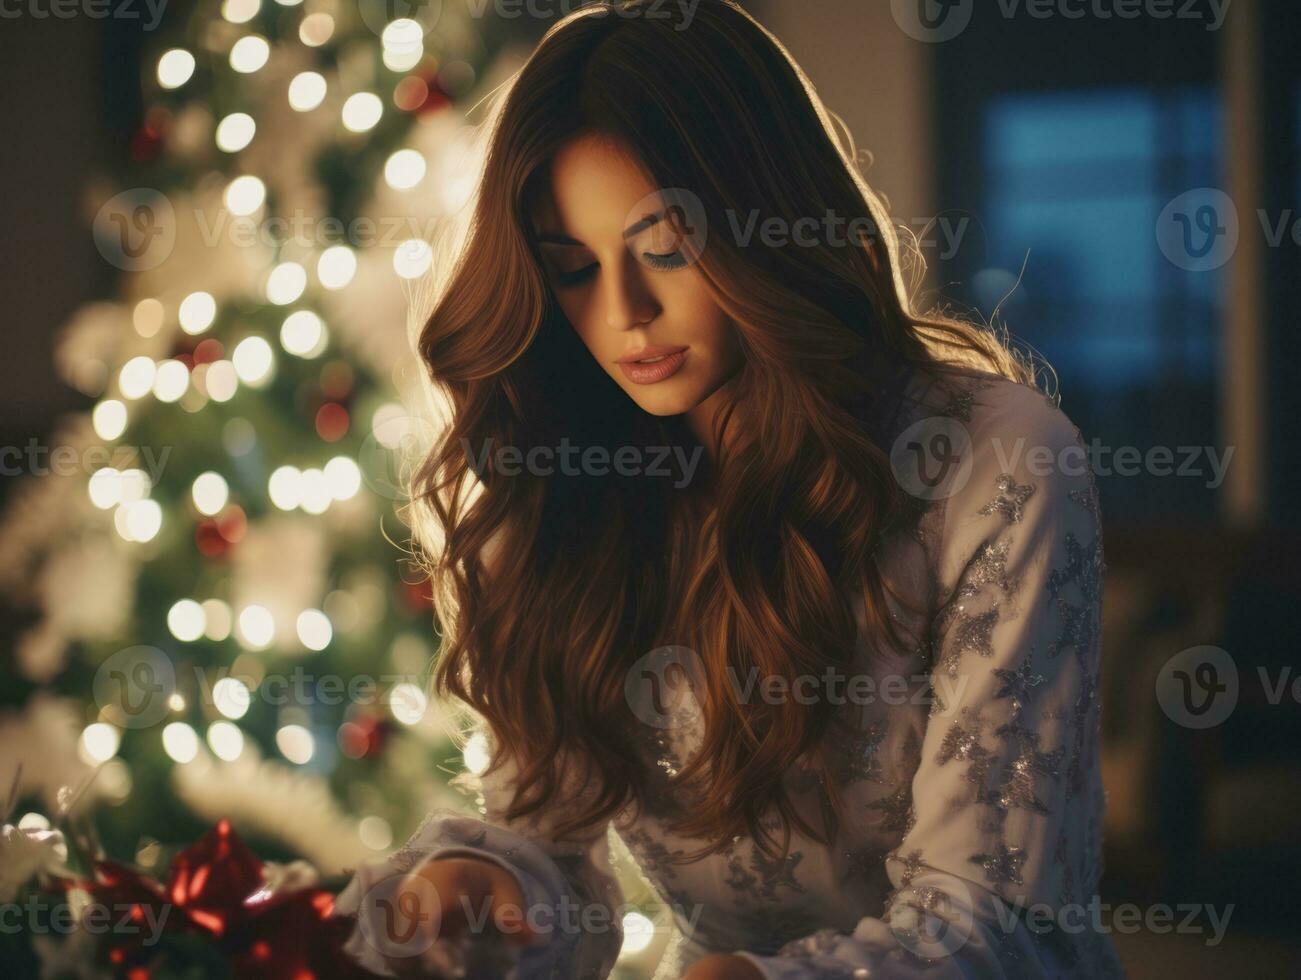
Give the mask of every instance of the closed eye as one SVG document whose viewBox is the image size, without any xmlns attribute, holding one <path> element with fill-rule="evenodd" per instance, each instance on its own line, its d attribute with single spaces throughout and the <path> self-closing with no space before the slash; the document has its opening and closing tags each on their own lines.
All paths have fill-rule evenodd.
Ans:
<svg viewBox="0 0 1301 980">
<path fill-rule="evenodd" d="M 684 254 L 680 250 L 666 254 L 662 254 L 650 252 L 641 253 L 641 257 L 648 266 L 660 271 L 669 271 L 685 267 L 688 263 Z M 556 274 L 556 284 L 562 287 L 572 287 L 580 284 L 591 276 L 592 272 L 599 267 L 599 263 L 594 263 L 573 271 Z"/>
</svg>

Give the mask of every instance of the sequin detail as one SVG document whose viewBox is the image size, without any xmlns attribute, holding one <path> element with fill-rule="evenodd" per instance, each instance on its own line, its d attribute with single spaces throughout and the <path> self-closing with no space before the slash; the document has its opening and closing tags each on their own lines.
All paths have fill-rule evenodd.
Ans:
<svg viewBox="0 0 1301 980">
<path fill-rule="evenodd" d="M 977 512 L 981 515 L 1001 514 L 1010 523 L 1020 523 L 1024 516 L 1024 506 L 1037 488 L 1032 484 L 1017 484 L 1010 473 L 1003 473 L 996 479 L 997 496 Z"/>
</svg>

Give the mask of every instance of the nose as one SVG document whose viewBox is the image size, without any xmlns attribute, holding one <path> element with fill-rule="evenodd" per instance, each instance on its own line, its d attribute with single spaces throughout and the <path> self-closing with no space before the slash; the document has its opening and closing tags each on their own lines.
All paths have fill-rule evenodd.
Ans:
<svg viewBox="0 0 1301 980">
<path fill-rule="evenodd" d="M 606 278 L 604 303 L 607 325 L 612 329 L 623 331 L 652 320 L 659 313 L 659 304 L 645 280 L 643 266 L 629 253 L 626 261 L 618 264 L 617 271 Z"/>
</svg>

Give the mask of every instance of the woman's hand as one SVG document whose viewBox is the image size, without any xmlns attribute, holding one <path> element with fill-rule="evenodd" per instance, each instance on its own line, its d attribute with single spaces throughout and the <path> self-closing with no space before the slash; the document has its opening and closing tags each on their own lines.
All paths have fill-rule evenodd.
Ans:
<svg viewBox="0 0 1301 980">
<path fill-rule="evenodd" d="M 681 980 L 763 980 L 763 976 L 752 962 L 743 957 L 729 954 L 711 954 L 695 962 Z"/>
<path fill-rule="evenodd" d="M 469 856 L 451 856 L 428 861 L 409 872 L 397 887 L 395 906 L 404 918 L 404 947 L 419 955 L 385 955 L 385 962 L 398 976 L 427 978 L 499 976 L 522 948 L 541 940 L 527 927 L 524 895 L 515 876 L 496 863 Z"/>
</svg>

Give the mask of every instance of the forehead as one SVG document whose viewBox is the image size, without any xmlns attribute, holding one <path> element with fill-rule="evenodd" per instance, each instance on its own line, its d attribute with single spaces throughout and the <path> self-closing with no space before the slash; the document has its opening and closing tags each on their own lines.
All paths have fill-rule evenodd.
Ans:
<svg viewBox="0 0 1301 980">
<path fill-rule="evenodd" d="M 563 231 L 590 243 L 603 239 L 622 241 L 624 229 L 655 209 L 659 199 L 655 186 L 634 154 L 622 144 L 605 137 L 585 134 L 566 144 L 555 155 L 534 207 L 534 219 L 540 230 Z"/>
</svg>

